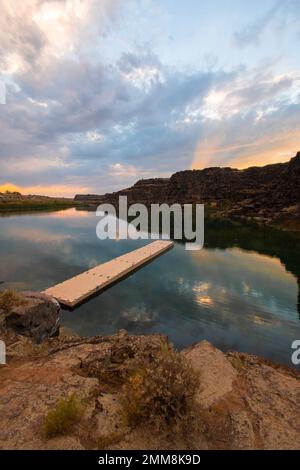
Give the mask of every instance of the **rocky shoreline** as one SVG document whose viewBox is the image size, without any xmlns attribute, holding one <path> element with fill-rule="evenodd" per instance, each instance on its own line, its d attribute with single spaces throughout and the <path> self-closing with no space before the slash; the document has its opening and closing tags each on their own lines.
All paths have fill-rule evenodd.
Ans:
<svg viewBox="0 0 300 470">
<path fill-rule="evenodd" d="M 132 336 L 123 331 L 111 336 L 99 336 L 91 338 L 81 338 L 67 334 L 62 330 L 59 335 L 48 327 L 48 334 L 43 336 L 43 341 L 37 341 L 36 333 L 29 320 L 29 330 L 18 331 L 16 324 L 2 325 L 0 336 L 7 344 L 7 364 L 0 366 L 0 449 L 231 449 L 300 449 L 300 373 L 257 357 L 237 352 L 223 353 L 205 340 L 177 354 L 201 377 L 195 395 L 194 424 L 189 424 L 188 433 L 183 434 L 167 428 L 162 433 L 152 429 L 146 421 L 130 425 L 124 420 L 121 392 L 137 361 L 142 358 L 145 363 L 150 363 L 163 351 L 172 350 L 167 338 L 159 334 L 144 336 Z M 43 434 L 43 423 L 46 417 L 62 400 L 75 395 L 85 402 L 84 413 L 79 422 L 67 432 L 50 437 Z M 44 316 L 40 315 L 40 324 L 34 326 L 41 331 Z M 44 299 L 45 304 L 49 309 L 48 300 Z M 53 325 L 56 318 L 53 314 Z M 28 310 L 32 312 L 32 304 Z"/>
</svg>

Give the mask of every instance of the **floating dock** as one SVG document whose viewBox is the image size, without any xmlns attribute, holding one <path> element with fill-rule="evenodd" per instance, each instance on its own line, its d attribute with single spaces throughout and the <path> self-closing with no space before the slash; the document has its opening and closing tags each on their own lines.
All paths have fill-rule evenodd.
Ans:
<svg viewBox="0 0 300 470">
<path fill-rule="evenodd" d="M 45 290 L 44 293 L 53 297 L 61 304 L 68 307 L 73 308 L 84 301 L 123 278 L 133 271 L 156 258 L 174 246 L 174 242 L 159 240 L 121 256 L 82 273 L 72 278 Z"/>
</svg>

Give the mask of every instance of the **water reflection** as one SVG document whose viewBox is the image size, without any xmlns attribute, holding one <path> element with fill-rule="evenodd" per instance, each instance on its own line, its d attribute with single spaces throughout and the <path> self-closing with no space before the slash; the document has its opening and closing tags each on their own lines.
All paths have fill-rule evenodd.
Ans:
<svg viewBox="0 0 300 470">
<path fill-rule="evenodd" d="M 236 349 L 264 356 L 290 365 L 291 342 L 300 338 L 299 307 L 300 249 L 299 241 L 295 235 L 251 226 L 247 227 L 226 223 L 206 222 L 205 250 L 197 252 L 185 252 L 184 245 L 177 242 L 174 249 L 112 288 L 73 311 L 63 313 L 63 324 L 83 335 L 110 334 L 123 327 L 133 333 L 145 333 L 160 332 L 167 335 L 180 348 L 205 338 L 224 349 Z M 60 282 L 102 262 L 106 261 L 145 244 L 148 241 L 99 241 L 94 230 L 98 220 L 92 212 L 78 212 L 72 209 L 54 213 L 30 214 L 0 218 L 0 281 L 5 281 L 4 285 L 22 289 L 33 289 L 40 290 Z"/>
</svg>

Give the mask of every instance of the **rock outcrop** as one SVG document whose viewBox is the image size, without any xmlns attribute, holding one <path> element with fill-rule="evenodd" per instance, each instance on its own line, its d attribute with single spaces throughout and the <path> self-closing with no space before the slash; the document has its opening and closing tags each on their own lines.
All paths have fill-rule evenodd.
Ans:
<svg viewBox="0 0 300 470">
<path fill-rule="evenodd" d="M 114 204 L 118 204 L 118 199 L 119 195 L 127 196 L 129 204 L 137 202 L 146 204 L 162 202 L 164 195 L 166 195 L 169 187 L 170 179 L 168 178 L 155 178 L 153 179 L 140 180 L 131 187 L 114 193 L 106 194 L 102 196 L 96 195 L 75 195 L 75 201 L 82 204 L 91 206 L 100 204 L 106 202 Z"/>
<path fill-rule="evenodd" d="M 57 335 L 59 331 L 60 315 L 60 306 L 56 300 L 44 294 L 33 292 L 22 292 L 23 301 L 17 303 L 9 308 L 9 311 L 4 313 L 4 326 L 19 334 L 33 338 L 38 343 L 40 343 L 46 339 Z"/>
<path fill-rule="evenodd" d="M 241 449 L 245 450 L 258 449 L 299 449 L 300 443 L 300 411 L 297 404 L 300 399 L 300 373 L 251 355 L 234 352 L 224 354 L 208 342 L 204 341 L 182 352 L 190 361 L 194 368 L 201 373 L 201 387 L 197 399 L 199 404 L 203 409 L 203 418 L 205 422 L 205 433 L 209 448 L 218 449 Z"/>
<path fill-rule="evenodd" d="M 117 205 L 119 195 L 127 195 L 129 204 L 140 202 L 145 204 L 156 203 L 180 204 L 191 203 L 204 203 L 212 214 L 223 217 L 244 217 L 264 222 L 275 221 L 281 219 L 297 219 L 300 214 L 300 152 L 287 163 L 274 164 L 261 167 L 253 167 L 243 170 L 228 168 L 209 168 L 201 170 L 189 170 L 176 173 L 169 179 L 154 179 L 138 181 L 135 185 L 128 189 L 102 196 L 90 195 L 91 196 L 78 195 L 74 198 L 78 203 L 92 206 L 106 202 Z"/>
<path fill-rule="evenodd" d="M 122 419 L 122 410 L 119 398 L 121 386 L 138 355 L 150 358 L 161 346 L 168 347 L 167 339 L 161 335 L 131 336 L 123 331 L 113 336 L 89 338 L 54 338 L 45 343 L 42 349 L 37 345 L 34 357 L 18 357 L 18 339 L 8 341 L 8 365 L 0 367 L 0 449 L 187 449 L 187 443 L 172 435 L 164 436 L 152 431 L 146 424 L 133 428 L 127 426 Z M 204 449 L 300 449 L 300 373 L 247 354 L 235 353 L 223 353 L 205 341 L 181 352 L 200 373 L 200 386 L 196 397 L 202 424 L 202 431 L 193 435 L 191 429 L 188 434 L 188 440 L 193 448 Z M 60 398 L 69 396 L 73 393 L 79 394 L 87 405 L 83 422 L 66 436 L 46 439 L 41 432 L 43 419 L 49 410 L 53 409 Z"/>
</svg>

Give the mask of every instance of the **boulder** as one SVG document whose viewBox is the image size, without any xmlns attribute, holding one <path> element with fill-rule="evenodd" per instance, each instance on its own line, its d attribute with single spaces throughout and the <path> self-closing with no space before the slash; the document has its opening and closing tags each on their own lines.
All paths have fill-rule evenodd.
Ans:
<svg viewBox="0 0 300 470">
<path fill-rule="evenodd" d="M 224 353 L 206 341 L 204 341 L 184 350 L 181 353 L 189 360 L 195 370 L 200 371 L 200 386 L 196 399 L 202 414 L 202 418 L 205 423 L 205 435 L 210 449 L 242 450 L 257 449 L 274 450 L 299 449 L 300 443 L 300 415 L 299 411 L 300 389 L 300 376 L 298 371 L 274 364 L 262 358 L 238 352 L 230 352 Z"/>
<path fill-rule="evenodd" d="M 58 302 L 53 298 L 42 293 L 30 292 L 23 292 L 25 302 L 20 305 L 12 306 L 5 316 L 5 326 L 13 330 L 17 333 L 26 336 L 31 337 L 38 343 L 40 343 L 46 339 L 55 336 L 59 334 L 60 314 L 60 307 Z"/>
</svg>

